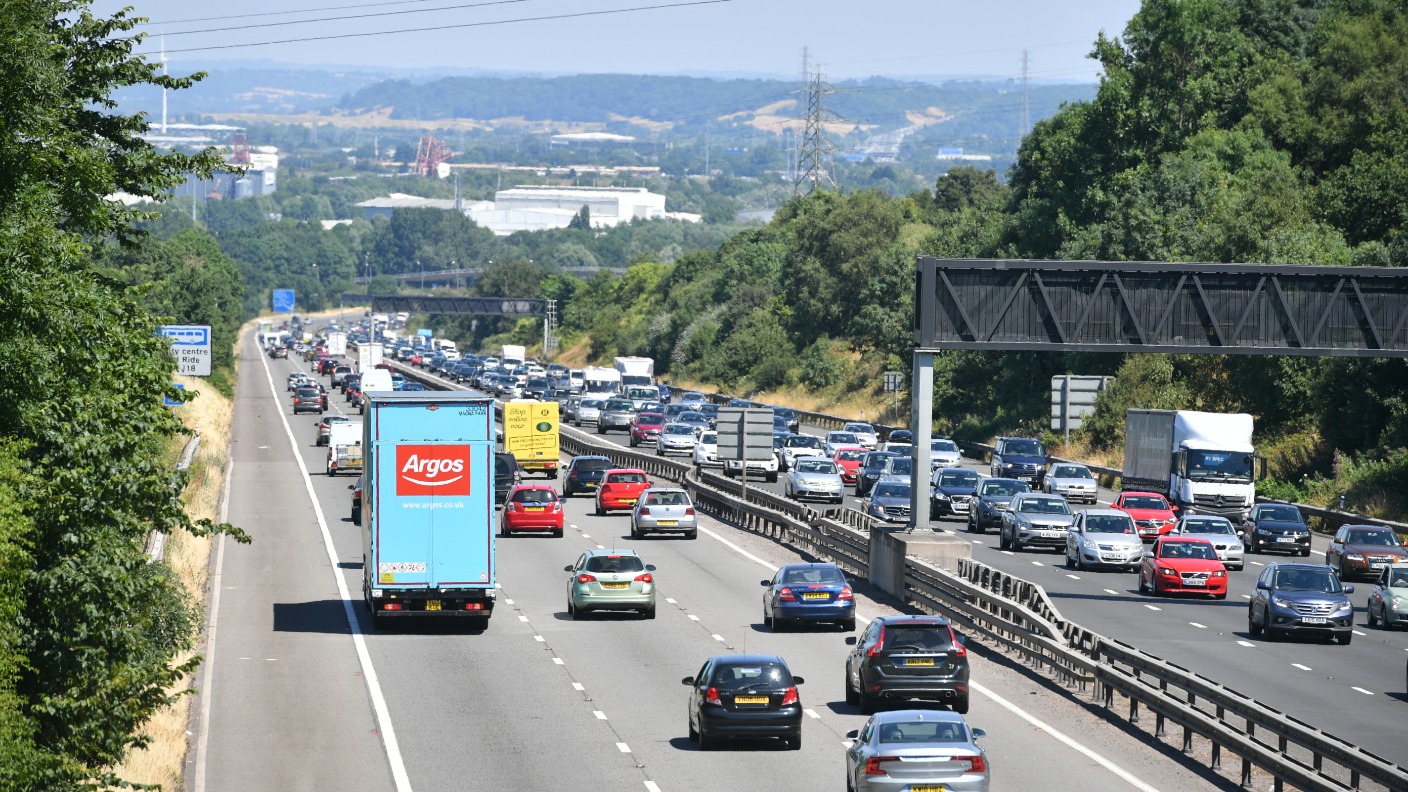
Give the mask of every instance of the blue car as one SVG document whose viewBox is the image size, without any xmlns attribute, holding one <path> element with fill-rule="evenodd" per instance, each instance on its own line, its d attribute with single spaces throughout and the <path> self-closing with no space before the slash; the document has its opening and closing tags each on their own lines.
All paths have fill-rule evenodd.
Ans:
<svg viewBox="0 0 1408 792">
<path fill-rule="evenodd" d="M 771 579 L 761 581 L 761 585 L 766 587 L 763 606 L 763 622 L 769 629 L 781 630 L 784 625 L 804 623 L 838 623 L 844 631 L 855 630 L 855 604 L 853 592 L 843 573 L 834 563 L 799 563 L 782 566 Z"/>
</svg>

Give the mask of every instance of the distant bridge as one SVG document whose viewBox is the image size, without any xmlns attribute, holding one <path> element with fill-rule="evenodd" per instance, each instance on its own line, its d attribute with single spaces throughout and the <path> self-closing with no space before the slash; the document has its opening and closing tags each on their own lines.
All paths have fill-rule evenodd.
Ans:
<svg viewBox="0 0 1408 792">
<path fill-rule="evenodd" d="M 389 278 L 406 283 L 420 283 L 424 285 L 438 285 L 475 282 L 483 275 L 484 267 L 454 269 L 369 276 L 359 276 L 354 279 L 356 283 L 366 284 L 377 278 Z M 565 267 L 557 271 L 589 279 L 600 272 L 606 272 L 617 278 L 627 271 L 623 268 L 593 267 Z"/>
<path fill-rule="evenodd" d="M 351 305 L 370 303 L 372 311 L 389 313 L 402 312 L 435 315 L 493 315 L 516 316 L 546 316 L 548 300 L 510 297 L 446 297 L 415 295 L 371 295 L 350 293 L 343 295 L 343 303 Z"/>
</svg>

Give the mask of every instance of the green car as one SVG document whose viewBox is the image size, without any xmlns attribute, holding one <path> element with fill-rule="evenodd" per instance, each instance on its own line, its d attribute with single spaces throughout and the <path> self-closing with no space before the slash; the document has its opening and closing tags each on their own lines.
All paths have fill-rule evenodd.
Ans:
<svg viewBox="0 0 1408 792">
<path fill-rule="evenodd" d="M 645 564 L 633 550 L 611 549 L 607 550 L 588 550 L 581 555 L 575 564 L 565 566 L 563 570 L 571 573 L 568 582 L 568 613 L 574 620 L 583 618 L 588 612 L 600 610 L 631 610 L 639 612 L 645 619 L 654 619 L 656 611 L 654 579 L 652 573 L 656 567 Z"/>
<path fill-rule="evenodd" d="M 1408 627 L 1408 562 L 1386 566 L 1382 569 L 1378 580 L 1369 594 L 1367 608 L 1369 626 L 1382 625 L 1386 630 L 1395 627 Z"/>
</svg>

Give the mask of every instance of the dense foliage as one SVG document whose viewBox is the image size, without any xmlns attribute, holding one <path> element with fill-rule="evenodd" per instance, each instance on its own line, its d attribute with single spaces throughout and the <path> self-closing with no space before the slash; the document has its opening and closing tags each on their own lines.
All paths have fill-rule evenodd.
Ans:
<svg viewBox="0 0 1408 792">
<path fill-rule="evenodd" d="M 177 496 L 184 478 L 173 471 L 168 450 L 185 430 L 161 404 L 175 368 L 148 304 L 176 319 L 207 289 L 233 302 L 240 283 L 229 274 L 195 272 L 199 245 L 175 255 L 189 269 L 165 283 L 133 288 L 138 272 L 93 267 L 105 239 L 136 246 L 132 212 L 103 197 L 118 191 L 157 197 L 179 182 L 182 171 L 209 172 L 214 158 L 159 153 L 137 136 L 147 128 L 142 119 L 114 113 L 107 97 L 116 85 L 149 84 L 180 88 L 190 80 L 161 77 L 152 65 L 132 58 L 131 18 L 96 18 L 77 0 L 8 3 L 0 17 L 0 119 L 0 310 L 5 340 L 0 346 L 0 581 L 0 788 L 69 791 L 118 781 L 107 770 L 144 742 L 140 726 L 170 698 L 168 689 L 187 667 L 172 660 L 190 646 L 199 623 L 198 610 L 165 565 L 147 563 L 142 541 L 152 530 L 204 532 L 229 528 L 189 520 Z"/>
</svg>

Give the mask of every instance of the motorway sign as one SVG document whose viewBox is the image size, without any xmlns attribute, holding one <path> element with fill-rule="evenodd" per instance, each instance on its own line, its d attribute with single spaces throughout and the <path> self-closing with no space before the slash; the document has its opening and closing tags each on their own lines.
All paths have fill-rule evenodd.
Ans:
<svg viewBox="0 0 1408 792">
<path fill-rule="evenodd" d="M 764 461 L 772 457 L 773 449 L 772 440 L 773 410 L 769 408 L 720 408 L 716 422 L 718 458 L 722 461 L 735 460 Z"/>
<path fill-rule="evenodd" d="M 274 289 L 272 295 L 272 310 L 276 313 L 293 313 L 295 309 L 295 291 L 291 289 Z"/>
<path fill-rule="evenodd" d="M 887 371 L 883 373 L 883 390 L 886 392 L 899 392 L 903 390 L 903 385 L 905 376 L 903 372 L 897 371 Z"/>
<path fill-rule="evenodd" d="M 164 406 L 169 407 L 183 406 L 185 398 L 175 399 L 168 395 L 164 395 L 163 400 Z M 173 387 L 175 388 L 184 390 L 185 385 L 181 383 L 172 383 Z"/>
<path fill-rule="evenodd" d="M 1058 375 L 1051 378 L 1051 429 L 1069 434 L 1071 430 L 1078 429 L 1082 426 L 1084 418 L 1093 415 L 1096 397 L 1112 383 L 1114 377 L 1104 376 Z"/>
<path fill-rule="evenodd" d="M 178 364 L 177 374 L 192 376 L 211 376 L 211 326 L 177 325 L 159 327 L 159 334 L 170 339 L 172 355 Z"/>
</svg>

